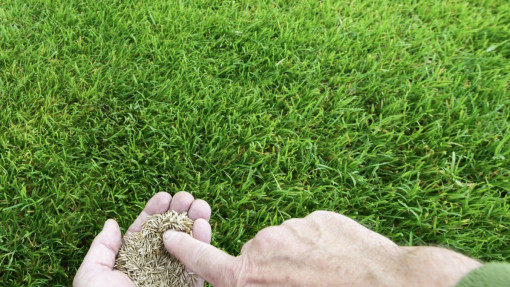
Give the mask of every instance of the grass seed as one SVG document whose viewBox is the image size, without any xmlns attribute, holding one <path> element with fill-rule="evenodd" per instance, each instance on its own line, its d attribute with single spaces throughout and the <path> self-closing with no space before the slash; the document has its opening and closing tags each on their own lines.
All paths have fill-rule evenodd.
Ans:
<svg viewBox="0 0 510 287">
<path fill-rule="evenodd" d="M 197 279 L 196 275 L 187 271 L 182 263 L 168 253 L 164 246 L 162 238 L 164 232 L 168 230 L 174 230 L 192 234 L 193 221 L 188 217 L 186 213 L 179 213 L 175 211 L 168 211 L 167 213 L 150 216 L 147 221 L 143 224 L 140 232 L 133 233 L 126 237 L 124 243 L 121 247 L 116 260 L 115 268 L 127 274 L 136 286 L 145 286 L 149 287 L 162 286 L 192 286 Z"/>
</svg>

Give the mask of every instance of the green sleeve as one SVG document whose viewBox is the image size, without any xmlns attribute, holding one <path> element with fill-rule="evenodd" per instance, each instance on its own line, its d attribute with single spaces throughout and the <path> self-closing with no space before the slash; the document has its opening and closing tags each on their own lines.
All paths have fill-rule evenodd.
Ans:
<svg viewBox="0 0 510 287">
<path fill-rule="evenodd" d="M 458 282 L 455 287 L 497 287 L 510 286 L 510 263 L 499 263 L 495 262 L 486 264 L 474 270 L 469 273 Z"/>
</svg>

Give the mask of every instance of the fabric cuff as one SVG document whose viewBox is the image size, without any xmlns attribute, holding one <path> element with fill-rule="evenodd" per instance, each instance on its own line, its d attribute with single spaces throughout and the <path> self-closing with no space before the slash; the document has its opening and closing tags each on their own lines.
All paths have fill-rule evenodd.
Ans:
<svg viewBox="0 0 510 287">
<path fill-rule="evenodd" d="M 478 268 L 472 271 L 462 278 L 455 286 L 456 287 L 498 287 L 510 286 L 510 263 L 493 262 L 485 264 Z"/>
</svg>

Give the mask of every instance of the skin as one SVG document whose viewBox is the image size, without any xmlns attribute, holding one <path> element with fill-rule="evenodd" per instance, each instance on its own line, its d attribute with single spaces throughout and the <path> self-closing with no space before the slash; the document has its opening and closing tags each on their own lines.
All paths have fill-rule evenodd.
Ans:
<svg viewBox="0 0 510 287">
<path fill-rule="evenodd" d="M 215 286 L 454 286 L 466 273 L 482 265 L 475 260 L 446 249 L 431 247 L 400 247 L 387 238 L 366 228 L 349 218 L 333 212 L 317 211 L 302 219 L 291 219 L 278 226 L 265 228 L 243 246 L 240 256 L 234 257 L 212 246 L 198 241 L 183 233 L 177 232 L 165 232 L 164 243 L 168 251 L 200 276 Z"/>
<path fill-rule="evenodd" d="M 211 228 L 207 221 L 211 215 L 209 205 L 201 203 L 194 211 L 202 216 L 195 223 L 193 233 L 195 238 L 181 232 L 167 231 L 163 237 L 165 246 L 170 253 L 181 261 L 191 270 L 215 286 L 409 286 L 454 286 L 465 274 L 482 265 L 475 260 L 446 249 L 431 247 L 400 247 L 387 238 L 364 227 L 348 217 L 333 212 L 317 211 L 302 219 L 291 219 L 278 226 L 274 226 L 263 229 L 251 240 L 244 245 L 239 256 L 234 257 L 210 245 Z M 75 286 L 132 286 L 132 282 L 120 272 L 112 271 L 115 255 L 120 245 L 120 232 L 114 221 L 107 221 L 103 230 L 95 239 L 74 280 Z M 146 214 L 142 213 L 132 226 L 131 232 L 137 231 L 149 212 L 157 213 L 162 209 L 152 209 L 154 197 L 146 206 Z M 188 209 L 192 214 L 193 205 L 186 205 Z M 198 285 L 204 285 L 202 280 Z"/>
<path fill-rule="evenodd" d="M 102 231 L 97 235 L 75 276 L 73 283 L 74 287 L 97 286 L 134 286 L 133 282 L 123 273 L 113 269 L 115 262 L 115 258 L 122 244 L 120 228 L 114 220 L 108 219 L 105 224 Z M 195 221 L 193 228 L 193 239 L 206 244 L 210 244 L 211 234 L 211 228 L 208 221 L 211 215 L 211 210 L 208 204 L 202 200 L 195 200 L 192 195 L 186 192 L 179 192 L 173 197 L 169 194 L 165 192 L 160 192 L 152 197 L 147 203 L 144 209 L 126 232 L 125 236 L 129 236 L 130 233 L 140 231 L 142 225 L 147 219 L 151 215 L 164 213 L 169 210 L 175 210 L 179 212 L 188 212 L 188 216 Z M 204 286 L 204 280 L 200 278 L 195 286 Z"/>
</svg>

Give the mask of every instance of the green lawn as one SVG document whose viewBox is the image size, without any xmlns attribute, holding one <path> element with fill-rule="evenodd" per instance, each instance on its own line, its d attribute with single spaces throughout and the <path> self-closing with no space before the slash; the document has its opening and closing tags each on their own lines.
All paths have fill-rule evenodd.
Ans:
<svg viewBox="0 0 510 287">
<path fill-rule="evenodd" d="M 91 242 L 107 218 L 115 218 L 125 230 L 155 192 L 187 190 L 212 205 L 213 244 L 233 254 L 260 229 L 322 208 L 346 214 L 402 245 L 427 244 L 448 247 L 483 260 L 510 260 L 510 42 L 510 2 L 501 0 L 458 1 L 356 1 L 300 0 L 296 1 L 86 0 L 3 0 L 0 9 L 0 286 L 68 286 Z"/>
</svg>

